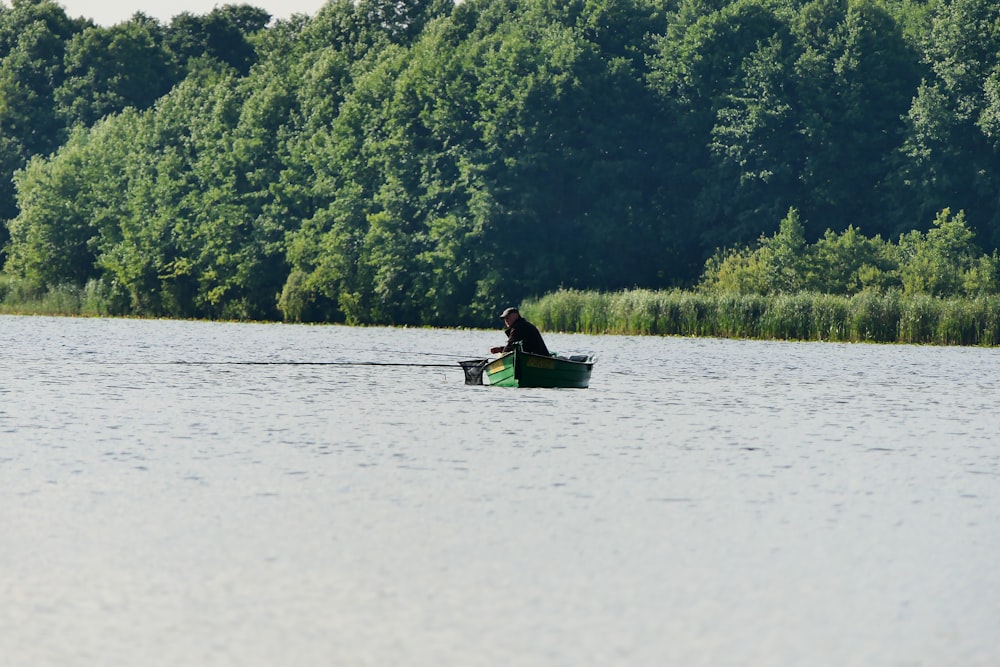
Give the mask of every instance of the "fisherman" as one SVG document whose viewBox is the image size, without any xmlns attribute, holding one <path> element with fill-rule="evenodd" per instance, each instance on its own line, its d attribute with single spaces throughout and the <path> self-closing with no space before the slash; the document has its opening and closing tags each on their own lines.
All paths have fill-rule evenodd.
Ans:
<svg viewBox="0 0 1000 667">
<path fill-rule="evenodd" d="M 508 337 L 506 345 L 493 347 L 489 351 L 494 354 L 505 353 L 513 350 L 519 342 L 523 351 L 529 353 L 546 356 L 551 356 L 538 329 L 527 320 L 520 316 L 518 309 L 514 307 L 509 307 L 503 311 L 500 317 L 506 324 L 505 332 Z"/>
</svg>

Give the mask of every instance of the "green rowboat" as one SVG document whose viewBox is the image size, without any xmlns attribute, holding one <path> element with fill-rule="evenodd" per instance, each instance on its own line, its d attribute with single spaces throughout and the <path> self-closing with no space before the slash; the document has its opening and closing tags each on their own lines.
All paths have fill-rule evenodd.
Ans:
<svg viewBox="0 0 1000 667">
<path fill-rule="evenodd" d="M 466 384 L 483 384 L 482 377 L 484 370 L 490 386 L 509 387 L 572 388 L 587 388 L 595 360 L 591 355 L 574 355 L 570 357 L 538 355 L 515 350 L 504 354 L 495 360 L 475 360 L 459 362 L 466 371 Z"/>
</svg>

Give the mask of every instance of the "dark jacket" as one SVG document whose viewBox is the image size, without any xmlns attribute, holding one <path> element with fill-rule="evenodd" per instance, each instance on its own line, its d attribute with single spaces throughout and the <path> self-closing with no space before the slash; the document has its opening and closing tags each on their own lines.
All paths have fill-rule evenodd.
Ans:
<svg viewBox="0 0 1000 667">
<path fill-rule="evenodd" d="M 504 330 L 508 337 L 507 345 L 504 348 L 504 352 L 508 352 L 514 349 L 516 343 L 520 342 L 524 352 L 547 356 L 551 356 L 538 329 L 523 317 L 519 317 L 510 327 Z"/>
</svg>

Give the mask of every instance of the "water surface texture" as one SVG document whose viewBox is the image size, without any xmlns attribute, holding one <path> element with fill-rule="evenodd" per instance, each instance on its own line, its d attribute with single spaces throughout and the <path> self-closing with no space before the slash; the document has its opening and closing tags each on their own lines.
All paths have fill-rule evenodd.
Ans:
<svg viewBox="0 0 1000 667">
<path fill-rule="evenodd" d="M 1000 483 L 999 350 L 984 349 L 546 335 L 551 350 L 598 354 L 590 390 L 467 388 L 460 367 L 347 365 L 343 362 L 451 363 L 481 355 L 504 337 L 498 332 L 151 321 L 0 317 L 0 665 L 117 665 L 558 666 L 994 666 L 1000 664 Z"/>
</svg>

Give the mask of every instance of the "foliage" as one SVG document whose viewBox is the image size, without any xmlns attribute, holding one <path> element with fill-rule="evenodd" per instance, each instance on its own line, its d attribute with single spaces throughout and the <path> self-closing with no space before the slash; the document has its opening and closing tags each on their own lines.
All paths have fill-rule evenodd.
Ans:
<svg viewBox="0 0 1000 667">
<path fill-rule="evenodd" d="M 64 122 L 68 125 L 80 124 L 90 126 L 106 115 L 121 111 L 127 107 L 148 108 L 178 81 L 170 53 L 164 42 L 163 30 L 158 22 L 138 13 L 130 21 L 108 28 L 91 26 L 76 34 L 67 42 L 63 65 L 65 78 L 54 92 L 54 97 Z"/>
<path fill-rule="evenodd" d="M 27 282 L 5 276 L 0 276 L 0 313 L 7 314 L 55 315 L 86 316 L 106 316 L 110 314 L 110 292 L 107 285 L 99 280 L 89 280 L 82 286 L 71 284 L 64 284 L 41 289 Z"/>
<path fill-rule="evenodd" d="M 839 235 L 829 230 L 816 244 L 808 245 L 804 240 L 803 227 L 794 209 L 782 221 L 779 231 L 770 237 L 762 237 L 754 248 L 747 246 L 718 253 L 707 261 L 700 288 L 707 291 L 758 294 L 786 294 L 801 291 L 851 295 L 870 290 L 881 292 L 899 287 L 908 295 L 926 294 L 934 296 L 973 296 L 998 293 L 998 256 L 982 255 L 961 211 L 953 217 L 948 209 L 943 209 L 933 222 L 933 228 L 925 234 L 915 230 L 900 236 L 898 244 L 883 242 L 879 236 L 867 238 L 852 226 Z"/>
<path fill-rule="evenodd" d="M 0 7 L 0 216 L 6 277 L 39 292 L 100 283 L 110 312 L 151 315 L 446 325 L 491 324 L 498 308 L 549 292 L 630 294 L 613 302 L 622 330 L 652 332 L 668 325 L 692 333 L 719 330 L 729 335 L 832 336 L 879 340 L 900 332 L 888 323 L 901 311 L 913 336 L 931 331 L 916 297 L 987 299 L 998 292 L 1000 103 L 1000 9 L 988 0 L 466 0 L 331 0 L 317 14 L 278 21 L 250 5 L 224 5 L 202 15 L 183 13 L 164 25 L 141 14 L 110 28 L 71 18 L 49 0 L 16 0 Z M 596 329 L 605 305 L 566 298 L 564 318 Z M 976 309 L 948 314 L 946 322 L 981 321 Z M 948 340 L 967 337 L 939 321 L 933 334 Z M 699 293 L 674 291 L 697 283 Z"/>
<path fill-rule="evenodd" d="M 979 248 L 974 244 L 972 231 L 967 227 L 963 211 L 949 219 L 950 211 L 945 208 L 934 221 L 934 228 L 924 234 L 914 231 L 901 237 L 898 249 L 900 278 L 905 292 L 909 294 L 928 294 L 936 296 L 945 296 L 959 294 L 995 293 L 997 285 L 996 257 L 981 256 Z"/>
</svg>

